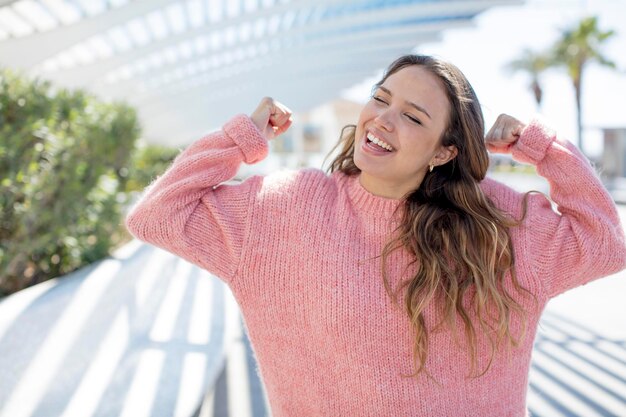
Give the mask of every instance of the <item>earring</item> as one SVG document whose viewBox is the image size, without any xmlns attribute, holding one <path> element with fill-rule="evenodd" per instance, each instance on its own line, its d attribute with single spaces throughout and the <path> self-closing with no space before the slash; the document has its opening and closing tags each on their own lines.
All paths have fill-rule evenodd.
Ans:
<svg viewBox="0 0 626 417">
<path fill-rule="evenodd" d="M 430 165 L 429 166 L 429 171 L 432 172 L 434 168 L 434 165 L 432 164 Z"/>
</svg>

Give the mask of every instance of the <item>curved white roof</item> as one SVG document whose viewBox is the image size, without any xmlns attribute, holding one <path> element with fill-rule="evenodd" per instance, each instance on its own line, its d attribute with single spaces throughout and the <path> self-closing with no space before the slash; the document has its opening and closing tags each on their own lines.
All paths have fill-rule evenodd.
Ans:
<svg viewBox="0 0 626 417">
<path fill-rule="evenodd" d="M 519 3 L 519 0 L 354 0 L 0 0 L 0 65 L 18 67 L 67 87 L 83 87 L 107 99 L 123 99 L 138 107 L 146 139 L 159 142 L 185 143 L 220 125 L 230 116 L 239 112 L 250 112 L 263 95 L 274 96 L 296 111 L 301 111 L 336 97 L 341 91 L 376 73 L 399 55 L 410 52 L 421 43 L 436 40 L 442 30 L 469 24 L 475 15 L 495 5 Z"/>
</svg>

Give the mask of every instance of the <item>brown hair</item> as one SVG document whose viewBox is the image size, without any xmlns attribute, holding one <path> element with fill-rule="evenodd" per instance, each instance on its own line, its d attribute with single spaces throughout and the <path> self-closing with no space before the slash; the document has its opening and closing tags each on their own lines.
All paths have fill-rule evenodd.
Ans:
<svg viewBox="0 0 626 417">
<path fill-rule="evenodd" d="M 524 308 L 503 286 L 506 274 L 510 271 L 513 288 L 520 294 L 532 295 L 520 285 L 516 275 L 514 254 L 508 229 L 519 224 L 526 214 L 526 197 L 523 204 L 522 219 L 514 220 L 498 208 L 482 191 L 479 184 L 485 177 L 490 162 L 484 141 L 484 122 L 479 102 L 469 82 L 456 66 L 433 57 L 416 55 L 405 55 L 393 62 L 375 88 L 383 84 L 389 76 L 407 66 L 420 65 L 441 79 L 450 105 L 450 119 L 440 140 L 443 146 L 455 145 L 459 153 L 455 158 L 427 173 L 418 189 L 412 191 L 405 196 L 401 223 L 395 231 L 395 235 L 384 247 L 382 253 L 382 275 L 385 288 L 394 301 L 398 302 L 398 293 L 404 289 L 404 305 L 415 333 L 414 354 L 415 375 L 425 370 L 429 332 L 445 323 L 454 331 L 457 318 L 461 318 L 470 354 L 470 374 L 480 376 L 488 370 L 497 348 L 504 339 L 511 346 L 517 345 L 524 332 L 516 338 L 511 327 L 512 314 L 518 314 L 525 326 L 526 318 Z M 394 291 L 391 287 L 386 269 L 388 256 L 393 251 L 404 247 L 414 258 L 411 264 L 417 267 L 417 273 Z M 356 175 L 361 171 L 354 163 L 355 126 L 346 126 L 342 131 L 340 142 L 332 149 L 342 148 L 329 167 L 330 172 L 341 171 L 348 175 Z M 483 372 L 478 371 L 478 344 L 476 324 L 489 341 L 491 356 Z M 424 313 L 428 305 L 437 299 L 443 319 L 433 328 L 427 329 Z"/>
</svg>

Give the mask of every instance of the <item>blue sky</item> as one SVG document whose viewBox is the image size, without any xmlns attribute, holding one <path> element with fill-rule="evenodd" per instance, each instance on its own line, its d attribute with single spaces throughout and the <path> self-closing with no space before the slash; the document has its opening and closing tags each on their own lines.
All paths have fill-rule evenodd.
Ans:
<svg viewBox="0 0 626 417">
<path fill-rule="evenodd" d="M 504 69 L 506 64 L 517 57 L 525 47 L 539 51 L 548 48 L 558 37 L 561 29 L 570 27 L 584 16 L 598 15 L 600 29 L 613 29 L 617 33 L 606 45 L 605 54 L 616 62 L 621 71 L 616 72 L 591 64 L 583 80 L 583 110 L 584 124 L 590 128 L 586 137 L 587 151 L 600 151 L 598 127 L 626 127 L 626 0 L 529 0 L 522 5 L 495 7 L 481 14 L 475 21 L 475 27 L 451 30 L 444 33 L 442 42 L 420 45 L 418 52 L 439 56 L 458 65 L 473 85 L 483 106 L 487 124 L 491 124 L 500 113 L 507 113 L 524 120 L 530 120 L 538 111 L 528 86 L 529 80 L 523 73 L 513 74 Z M 562 134 L 574 141 L 576 132 L 574 92 L 564 70 L 549 70 L 543 79 L 544 103 L 540 113 Z M 349 96 L 360 101 L 368 96 L 372 79 L 351 90 Z"/>
</svg>

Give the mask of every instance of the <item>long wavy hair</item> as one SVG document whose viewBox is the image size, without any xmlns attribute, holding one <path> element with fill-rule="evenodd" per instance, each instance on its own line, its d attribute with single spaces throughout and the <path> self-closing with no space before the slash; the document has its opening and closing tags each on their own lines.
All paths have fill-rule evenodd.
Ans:
<svg viewBox="0 0 626 417">
<path fill-rule="evenodd" d="M 429 332 L 445 324 L 456 333 L 456 320 L 461 319 L 469 351 L 470 375 L 481 376 L 489 369 L 496 351 L 504 340 L 509 347 L 518 345 L 525 332 L 526 314 L 524 308 L 507 290 L 504 284 L 506 274 L 510 272 L 512 285 L 516 292 L 534 298 L 532 294 L 520 285 L 515 272 L 515 262 L 509 228 L 520 224 L 526 213 L 526 194 L 523 203 L 521 219 L 514 219 L 498 208 L 482 191 L 479 185 L 487 173 L 489 159 L 484 140 L 484 122 L 480 105 L 473 88 L 458 68 L 451 64 L 430 56 L 407 55 L 399 58 L 390 65 L 382 79 L 374 86 L 374 90 L 384 83 L 389 76 L 408 66 L 420 65 L 441 79 L 450 105 L 450 118 L 440 140 L 443 146 L 455 145 L 459 153 L 455 158 L 427 173 L 419 187 L 405 196 L 400 224 L 382 250 L 382 279 L 387 292 L 398 305 L 398 295 L 403 293 L 405 309 L 415 334 L 413 353 L 415 372 L 410 376 L 416 376 L 425 369 L 428 347 Z M 357 175 L 361 170 L 354 164 L 355 126 L 349 124 L 342 131 L 340 140 L 328 156 L 341 149 L 328 168 L 330 172 L 341 171 L 347 175 Z M 408 249 L 417 272 L 394 290 L 390 284 L 387 268 L 388 258 L 391 252 L 402 248 Z M 478 346 L 477 327 L 485 337 L 490 347 L 490 357 L 483 371 L 478 370 Z M 439 323 L 428 330 L 425 319 L 425 309 L 434 301 L 442 314 Z M 512 329 L 512 318 L 516 313 L 521 319 L 522 333 L 515 335 Z"/>
</svg>

